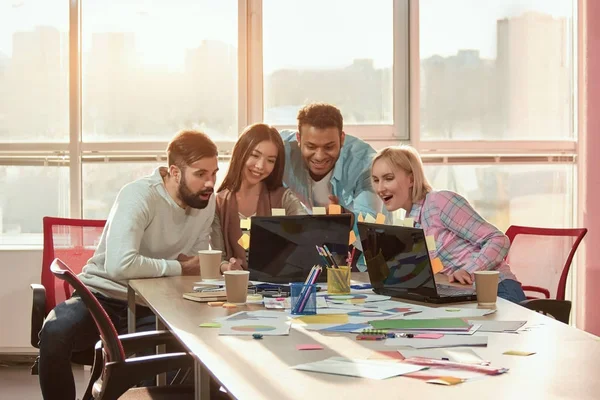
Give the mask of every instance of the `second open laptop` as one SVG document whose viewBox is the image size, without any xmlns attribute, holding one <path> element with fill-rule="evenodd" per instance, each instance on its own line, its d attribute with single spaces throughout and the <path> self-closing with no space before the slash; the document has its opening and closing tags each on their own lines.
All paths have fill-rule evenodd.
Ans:
<svg viewBox="0 0 600 400">
<path fill-rule="evenodd" d="M 248 257 L 248 268 L 250 272 L 250 280 L 277 283 L 304 282 L 313 266 L 324 263 L 314 247 L 326 245 L 339 265 L 345 265 L 349 246 L 349 234 L 351 227 L 351 214 L 341 214 L 339 215 L 328 215 L 276 216 L 252 217 L 251 221 L 250 242 Z M 318 282 L 325 282 L 327 274 L 323 273 L 319 278 Z"/>
<path fill-rule="evenodd" d="M 367 271 L 374 291 L 379 294 L 395 297 L 434 303 L 447 303 L 477 300 L 475 290 L 468 288 L 458 288 L 453 286 L 436 284 L 423 229 L 390 225 L 364 223 L 358 222 L 358 228 L 367 266 Z"/>
</svg>

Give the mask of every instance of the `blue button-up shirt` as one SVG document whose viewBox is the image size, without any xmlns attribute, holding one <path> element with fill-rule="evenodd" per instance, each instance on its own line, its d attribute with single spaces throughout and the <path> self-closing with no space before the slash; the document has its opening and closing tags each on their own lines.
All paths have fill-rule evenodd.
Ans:
<svg viewBox="0 0 600 400">
<path fill-rule="evenodd" d="M 375 217 L 382 209 L 382 202 L 372 189 L 370 168 L 372 159 L 376 151 L 368 144 L 360 139 L 346 134 L 340 156 L 335 165 L 331 179 L 332 194 L 338 198 L 340 205 L 356 214 L 361 213 L 365 216 L 367 212 Z M 302 157 L 300 146 L 296 138 L 296 131 L 282 130 L 281 135 L 285 146 L 286 154 L 284 180 L 285 185 L 293 190 L 307 208 L 312 209 L 313 204 L 312 181 L 305 163 Z"/>
</svg>

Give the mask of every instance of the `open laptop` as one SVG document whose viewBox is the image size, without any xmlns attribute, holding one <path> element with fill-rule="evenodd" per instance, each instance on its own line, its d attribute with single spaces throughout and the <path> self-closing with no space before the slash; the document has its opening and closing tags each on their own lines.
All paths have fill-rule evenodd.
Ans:
<svg viewBox="0 0 600 400">
<path fill-rule="evenodd" d="M 433 303 L 445 303 L 469 301 L 477 300 L 475 290 L 468 288 L 460 288 L 448 285 L 436 284 L 423 229 L 406 227 L 365 223 L 359 222 L 358 228 L 371 284 L 376 293 L 389 296 Z"/>
<path fill-rule="evenodd" d="M 345 266 L 349 244 L 349 234 L 351 227 L 351 215 L 347 214 L 339 215 L 319 215 L 251 217 L 250 242 L 248 260 L 248 265 L 250 273 L 250 280 L 277 283 L 304 282 L 313 266 L 325 264 L 314 246 L 327 245 L 337 263 Z M 316 282 L 326 282 L 326 274 L 324 270 Z"/>
</svg>

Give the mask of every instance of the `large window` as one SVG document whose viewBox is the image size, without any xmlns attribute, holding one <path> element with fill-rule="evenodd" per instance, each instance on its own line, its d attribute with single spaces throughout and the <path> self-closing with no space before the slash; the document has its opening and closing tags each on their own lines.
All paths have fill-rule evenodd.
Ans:
<svg viewBox="0 0 600 400">
<path fill-rule="evenodd" d="M 83 66 L 83 141 L 168 141 L 175 131 L 184 128 L 201 129 L 216 141 L 233 140 L 238 136 L 237 109 L 237 25 L 237 1 L 173 0 L 152 1 L 137 0 L 124 3 L 117 1 L 106 2 L 82 1 Z"/>
<path fill-rule="evenodd" d="M 574 2 L 569 0 L 423 0 L 419 2 L 421 139 L 439 140 L 552 140 L 573 138 L 573 31 Z"/>
<path fill-rule="evenodd" d="M 44 142 L 67 141 L 69 136 L 68 91 L 68 46 L 69 6 L 66 0 L 35 0 L 31 1 L 0 1 L 0 142 Z"/>
<path fill-rule="evenodd" d="M 222 150 L 219 179 L 223 178 L 232 144 L 245 125 L 262 121 L 284 128 L 295 128 L 298 108 L 311 101 L 331 102 L 342 110 L 346 133 L 360 137 L 376 148 L 409 141 L 423 154 L 428 174 L 435 188 L 455 190 L 465 196 L 483 216 L 503 230 L 510 224 L 573 227 L 577 176 L 576 88 L 576 0 L 194 0 L 140 0 L 102 2 L 83 0 L 0 1 L 0 245 L 41 244 L 41 218 L 46 215 L 105 219 L 118 191 L 124 184 L 152 172 L 156 166 L 165 164 L 164 150 L 170 137 L 179 129 L 199 129 L 209 134 Z"/>
</svg>

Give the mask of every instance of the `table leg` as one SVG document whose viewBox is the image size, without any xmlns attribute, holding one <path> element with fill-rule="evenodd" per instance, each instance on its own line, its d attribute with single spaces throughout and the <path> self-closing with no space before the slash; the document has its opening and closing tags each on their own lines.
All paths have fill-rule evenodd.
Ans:
<svg viewBox="0 0 600 400">
<path fill-rule="evenodd" d="M 195 400 L 210 400 L 211 395 L 210 392 L 210 375 L 205 367 L 197 360 L 194 361 L 195 369 Z"/>
<path fill-rule="evenodd" d="M 136 327 L 136 310 L 135 295 L 135 291 L 128 285 L 127 298 L 128 304 L 127 321 L 128 333 L 135 333 Z"/>
<path fill-rule="evenodd" d="M 159 386 L 163 386 L 167 384 L 166 379 L 166 373 L 162 373 L 157 375 L 157 385 Z M 162 344 L 164 345 L 160 345 L 156 346 L 156 354 L 165 354 L 166 352 L 166 345 Z M 156 330 L 164 330 L 165 326 L 161 320 L 160 320 L 157 315 L 156 320 Z"/>
</svg>

